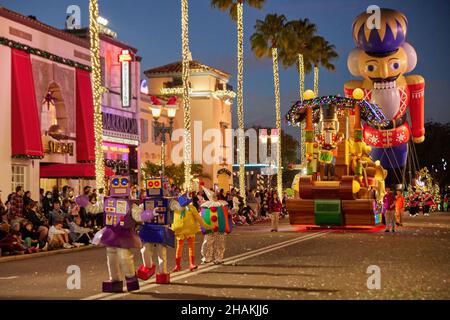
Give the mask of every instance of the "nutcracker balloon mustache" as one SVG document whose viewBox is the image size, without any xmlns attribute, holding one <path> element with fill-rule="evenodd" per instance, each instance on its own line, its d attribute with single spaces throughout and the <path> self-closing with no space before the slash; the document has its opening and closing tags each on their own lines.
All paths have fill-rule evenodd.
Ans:
<svg viewBox="0 0 450 320">
<path fill-rule="evenodd" d="M 417 63 L 417 55 L 415 50 L 406 40 L 408 21 L 402 13 L 395 10 L 382 8 L 380 12 L 379 28 L 372 27 L 367 22 L 371 15 L 365 12 L 359 15 L 353 23 L 353 39 L 358 47 L 351 51 L 348 57 L 348 69 L 353 76 L 362 77 L 364 80 L 351 80 L 345 84 L 345 95 L 351 98 L 354 88 L 363 88 L 365 95 L 365 99 L 377 104 L 390 122 L 388 126 L 383 129 L 364 124 L 364 141 L 372 147 L 371 156 L 373 160 L 380 160 L 382 166 L 390 169 L 389 182 L 401 183 L 401 168 L 405 166 L 407 158 L 409 140 L 419 143 L 423 142 L 425 134 L 424 123 L 424 93 L 425 83 L 424 78 L 418 75 L 404 75 L 413 70 Z M 408 110 L 411 118 L 411 123 L 406 122 Z"/>
</svg>

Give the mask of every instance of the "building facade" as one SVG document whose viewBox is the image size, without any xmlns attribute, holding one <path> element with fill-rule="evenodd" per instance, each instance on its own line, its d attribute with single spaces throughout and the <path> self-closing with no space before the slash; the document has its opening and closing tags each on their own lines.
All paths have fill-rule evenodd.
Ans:
<svg viewBox="0 0 450 320">
<path fill-rule="evenodd" d="M 232 186 L 232 140 L 232 107 L 235 94 L 229 84 L 230 74 L 220 70 L 193 60 L 190 63 L 190 89 L 192 152 L 192 162 L 203 165 L 203 174 L 193 178 L 194 188 L 198 189 L 202 185 L 227 190 Z M 164 98 L 175 95 L 179 97 L 178 101 L 179 109 L 174 120 L 174 128 L 184 128 L 184 114 L 182 96 L 182 65 L 181 61 L 143 71 L 148 81 L 148 91 L 150 95 Z M 182 151 L 182 134 L 174 135 L 169 148 L 174 162 L 182 159 L 182 155 L 173 156 L 177 150 Z M 212 143 L 217 146 L 214 152 L 210 152 Z M 147 152 L 144 147 L 142 154 Z"/>
<path fill-rule="evenodd" d="M 100 57 L 102 69 L 102 85 L 106 90 L 102 97 L 103 131 L 103 145 L 105 165 L 118 174 L 130 174 L 133 183 L 138 183 L 139 177 L 139 133 L 140 77 L 140 65 L 142 58 L 137 55 L 137 49 L 117 39 L 116 33 L 100 33 Z M 70 30 L 71 33 L 85 39 L 89 39 L 89 29 Z M 105 30 L 106 26 L 102 26 L 101 30 Z"/>
<path fill-rule="evenodd" d="M 0 103 L 2 110 L 0 121 L 1 138 L 0 169 L 2 173 L 0 188 L 6 194 L 13 191 L 17 185 L 22 185 L 27 190 L 31 190 L 33 197 L 37 198 L 40 185 L 48 189 L 55 185 L 55 179 L 60 177 L 61 171 L 71 174 L 72 186 L 76 188 L 92 170 L 94 160 L 92 94 L 91 88 L 89 43 L 77 37 L 47 25 L 31 17 L 26 17 L 5 8 L 0 8 L 0 71 L 3 79 L 0 89 Z"/>
<path fill-rule="evenodd" d="M 0 169 L 3 173 L 0 185 L 3 194 L 10 194 L 18 184 L 31 191 L 34 199 L 38 199 L 39 187 L 49 191 L 55 186 L 71 185 L 78 193 L 84 185 L 95 185 L 95 142 L 90 57 L 90 45 L 87 28 L 75 32 L 54 28 L 39 21 L 34 17 L 28 17 L 4 8 L 0 8 L 0 70 L 3 80 L 0 89 L 0 103 L 2 110 L 0 121 L 1 138 Z M 103 133 L 106 177 L 116 173 L 130 173 L 134 182 L 138 182 L 139 113 L 140 57 L 136 55 L 138 50 L 105 34 L 100 35 L 102 73 L 102 84 L 108 90 L 103 95 L 102 107 L 103 117 Z"/>
</svg>

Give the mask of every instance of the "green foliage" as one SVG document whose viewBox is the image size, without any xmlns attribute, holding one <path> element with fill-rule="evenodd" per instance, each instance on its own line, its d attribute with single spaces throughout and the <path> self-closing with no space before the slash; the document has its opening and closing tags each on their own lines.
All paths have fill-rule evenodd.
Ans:
<svg viewBox="0 0 450 320">
<path fill-rule="evenodd" d="M 178 165 L 172 164 L 165 167 L 165 174 L 169 179 L 171 183 L 177 186 L 181 187 L 184 183 L 184 163 Z M 142 171 L 142 177 L 143 179 L 151 177 L 160 176 L 161 166 L 158 164 L 156 164 L 149 161 L 146 161 L 143 166 Z M 203 173 L 203 166 L 200 164 L 191 164 L 191 175 L 204 178 L 210 178 L 208 174 Z"/>
<path fill-rule="evenodd" d="M 267 57 L 272 58 L 271 48 L 278 48 L 280 53 L 288 48 L 290 34 L 286 26 L 286 18 L 284 15 L 272 14 L 268 14 L 265 18 L 265 20 L 256 20 L 255 33 L 250 37 L 252 52 L 259 58 Z"/>
<path fill-rule="evenodd" d="M 237 20 L 237 4 L 240 2 L 244 4 L 257 9 L 261 9 L 264 4 L 267 0 L 211 0 L 211 6 L 220 10 L 221 11 L 229 11 L 230 16 L 234 22 L 235 21 Z"/>
<path fill-rule="evenodd" d="M 419 167 L 427 167 L 429 170 L 431 175 L 438 184 L 443 188 L 447 185 L 450 185 L 450 169 L 448 165 L 450 162 L 450 123 L 440 123 L 431 121 L 426 123 L 425 124 L 425 141 L 419 144 L 415 144 L 409 151 L 412 157 L 418 156 Z M 412 161 L 410 161 L 412 170 L 419 170 Z M 446 166 L 443 164 L 447 163 Z"/>
<path fill-rule="evenodd" d="M 305 73 L 308 73 L 312 71 L 312 54 L 310 44 L 317 31 L 317 26 L 308 19 L 290 20 L 286 25 L 289 35 L 289 45 L 286 50 L 280 51 L 280 57 L 283 67 L 286 68 L 298 63 L 298 55 L 302 53 L 304 60 Z"/>
<path fill-rule="evenodd" d="M 335 50 L 335 46 L 331 44 L 321 36 L 316 36 L 311 39 L 309 50 L 310 54 L 313 65 L 317 67 L 321 65 L 328 70 L 333 71 L 335 70 L 335 66 L 330 61 L 338 58 L 338 54 Z"/>
</svg>

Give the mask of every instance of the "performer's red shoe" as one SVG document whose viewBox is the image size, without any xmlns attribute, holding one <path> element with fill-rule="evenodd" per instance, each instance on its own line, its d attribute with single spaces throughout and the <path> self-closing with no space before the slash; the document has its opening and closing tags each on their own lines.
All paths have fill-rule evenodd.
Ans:
<svg viewBox="0 0 450 320">
<path fill-rule="evenodd" d="M 163 273 L 159 273 L 157 274 L 156 275 L 156 283 L 159 284 L 170 284 L 170 275 L 169 273 L 165 274 Z"/>
<path fill-rule="evenodd" d="M 190 271 L 192 271 L 198 268 L 197 264 L 196 266 L 195 263 L 195 258 L 194 256 L 190 256 L 189 258 L 190 262 Z"/>
<path fill-rule="evenodd" d="M 172 271 L 173 272 L 177 272 L 181 270 L 181 257 L 175 259 L 176 263 L 176 265 Z"/>
<path fill-rule="evenodd" d="M 142 280 L 147 280 L 154 274 L 155 274 L 156 269 L 156 265 L 154 263 L 150 268 L 146 267 L 143 265 L 140 266 L 137 272 L 137 277 Z"/>
</svg>

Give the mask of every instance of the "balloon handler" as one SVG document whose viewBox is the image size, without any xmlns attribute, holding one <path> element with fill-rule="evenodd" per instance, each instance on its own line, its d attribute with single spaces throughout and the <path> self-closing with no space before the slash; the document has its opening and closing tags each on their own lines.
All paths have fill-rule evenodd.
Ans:
<svg viewBox="0 0 450 320">
<path fill-rule="evenodd" d="M 232 228 L 232 224 L 231 215 L 228 209 L 226 201 L 218 201 L 216 194 L 203 187 L 204 190 L 208 197 L 209 201 L 204 202 L 202 205 L 201 215 L 205 222 L 211 225 L 213 229 L 209 230 L 202 228 L 202 233 L 205 235 L 201 250 L 202 258 L 202 263 L 207 263 L 214 262 L 214 264 L 223 264 L 223 258 L 226 246 L 225 239 L 225 235 L 231 232 Z"/>
<path fill-rule="evenodd" d="M 140 289 L 138 279 L 135 274 L 134 259 L 133 255 L 130 249 L 135 248 L 141 248 L 141 242 L 135 231 L 136 222 L 140 220 L 141 210 L 136 202 L 130 199 L 130 181 L 128 176 L 113 176 L 110 180 L 110 195 L 104 199 L 104 221 L 105 227 L 96 233 L 93 240 L 93 244 L 106 246 L 107 260 L 109 275 L 109 280 L 103 282 L 102 288 L 103 292 L 111 292 L 118 293 L 123 291 L 123 274 L 125 275 L 127 290 L 132 291 Z"/>
<path fill-rule="evenodd" d="M 147 196 L 143 202 L 144 210 L 141 217 L 144 223 L 140 228 L 139 235 L 143 244 L 141 251 L 143 263 L 139 268 L 137 272 L 138 279 L 147 280 L 158 270 L 156 277 L 156 284 L 170 284 L 170 276 L 167 266 L 167 247 L 175 247 L 175 237 L 174 232 L 169 228 L 173 220 L 173 212 L 169 207 L 170 200 L 169 193 L 169 184 L 167 178 L 158 177 L 146 180 L 146 190 Z M 153 261 L 154 250 L 156 249 L 158 260 L 158 268 Z"/>
<path fill-rule="evenodd" d="M 175 233 L 177 241 L 176 258 L 175 256 L 176 266 L 172 271 L 176 272 L 181 270 L 181 260 L 184 243 L 187 239 L 189 247 L 189 259 L 190 265 L 189 267 L 191 271 L 195 270 L 198 267 L 195 263 L 195 234 L 200 232 L 200 226 L 206 229 L 211 229 L 212 227 L 204 222 L 197 210 L 192 204 L 192 199 L 187 196 L 187 194 L 183 194 L 176 200 L 172 200 L 170 203 L 170 209 L 174 211 L 174 222 L 172 225 L 172 229 Z"/>
</svg>

